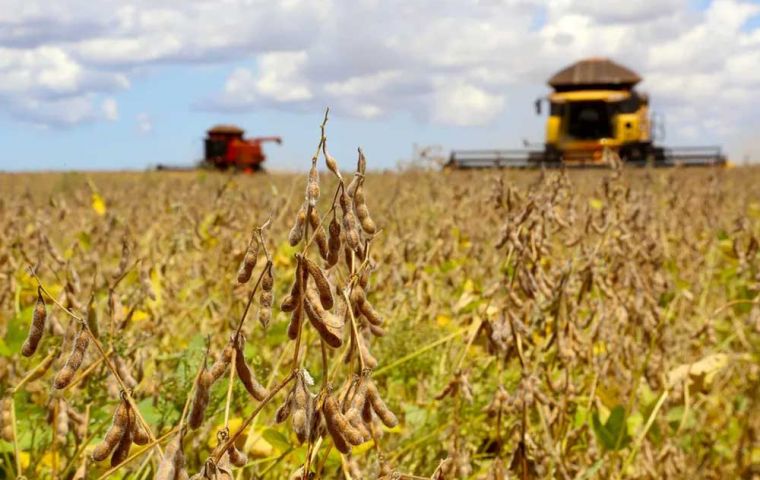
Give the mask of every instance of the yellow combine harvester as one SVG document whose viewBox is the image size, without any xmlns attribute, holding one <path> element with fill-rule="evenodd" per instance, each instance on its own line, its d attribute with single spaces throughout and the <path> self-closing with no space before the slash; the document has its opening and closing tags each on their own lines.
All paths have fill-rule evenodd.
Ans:
<svg viewBox="0 0 760 480">
<path fill-rule="evenodd" d="M 676 149 L 655 146 L 653 142 L 654 127 L 650 114 L 648 96 L 634 88 L 642 80 L 636 73 L 607 59 L 592 58 L 578 62 L 558 72 L 547 82 L 553 89 L 552 93 L 536 101 L 536 112 L 540 115 L 542 103 L 548 103 L 549 113 L 546 123 L 546 138 L 543 150 L 462 150 L 452 152 L 447 166 L 455 168 L 478 168 L 511 167 L 521 168 L 562 166 L 573 167 L 607 167 L 620 161 L 635 166 L 723 165 L 726 161 L 719 147 L 688 147 Z"/>
</svg>

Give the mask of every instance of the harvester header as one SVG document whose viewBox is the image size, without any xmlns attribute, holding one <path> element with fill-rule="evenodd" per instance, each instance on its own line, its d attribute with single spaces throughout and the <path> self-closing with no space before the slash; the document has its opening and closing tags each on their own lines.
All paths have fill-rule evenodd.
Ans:
<svg viewBox="0 0 760 480">
<path fill-rule="evenodd" d="M 536 113 L 541 114 L 543 103 L 548 105 L 544 150 L 474 150 L 452 151 L 448 166 L 454 168 L 478 168 L 509 167 L 524 168 L 568 166 L 573 167 L 608 167 L 621 161 L 635 166 L 714 165 L 726 164 L 719 147 L 690 147 L 675 149 L 656 146 L 653 141 L 655 126 L 651 118 L 648 95 L 634 88 L 642 79 L 637 73 L 608 59 L 590 58 L 571 65 L 559 71 L 547 81 L 553 92 L 536 100 Z M 658 131 L 664 132 L 661 124 Z"/>
</svg>

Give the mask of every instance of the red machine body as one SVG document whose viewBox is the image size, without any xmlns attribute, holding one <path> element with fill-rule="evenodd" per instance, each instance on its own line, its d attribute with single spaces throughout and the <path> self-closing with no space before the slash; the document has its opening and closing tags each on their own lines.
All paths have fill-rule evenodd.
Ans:
<svg viewBox="0 0 760 480">
<path fill-rule="evenodd" d="M 246 171 L 260 171 L 266 158 L 262 148 L 262 142 L 272 142 L 281 143 L 281 137 L 264 137 L 244 138 L 244 130 L 234 125 L 217 125 L 207 131 L 207 136 L 205 140 L 205 148 L 204 163 L 219 169 L 233 168 Z"/>
</svg>

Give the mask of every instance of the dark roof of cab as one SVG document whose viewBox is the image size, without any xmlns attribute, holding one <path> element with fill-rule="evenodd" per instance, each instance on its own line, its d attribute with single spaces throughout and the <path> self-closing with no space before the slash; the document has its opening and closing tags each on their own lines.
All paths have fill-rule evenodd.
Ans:
<svg viewBox="0 0 760 480">
<path fill-rule="evenodd" d="M 553 88 L 580 85 L 593 85 L 597 84 L 612 85 L 627 85 L 632 86 L 638 83 L 642 80 L 638 74 L 628 68 L 618 64 L 606 58 L 588 58 L 575 63 L 565 68 L 557 73 L 549 79 L 548 84 Z"/>
<path fill-rule="evenodd" d="M 243 134 L 244 130 L 239 127 L 235 125 L 227 124 L 218 124 L 209 129 L 207 133 L 230 134 Z"/>
</svg>

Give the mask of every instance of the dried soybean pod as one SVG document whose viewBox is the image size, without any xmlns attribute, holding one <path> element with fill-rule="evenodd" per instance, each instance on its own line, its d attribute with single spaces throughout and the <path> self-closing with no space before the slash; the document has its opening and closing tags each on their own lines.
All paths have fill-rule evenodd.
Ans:
<svg viewBox="0 0 760 480">
<path fill-rule="evenodd" d="M 113 354 L 113 362 L 115 365 L 117 372 L 126 386 L 131 389 L 134 389 L 138 383 L 127 367 L 127 366 L 120 356 Z"/>
<path fill-rule="evenodd" d="M 364 298 L 358 305 L 360 311 L 371 324 L 377 326 L 382 326 L 383 320 L 381 316 L 375 311 L 370 302 Z"/>
<path fill-rule="evenodd" d="M 268 262 L 262 277 L 261 286 L 263 291 L 267 291 L 271 292 L 273 288 L 274 282 L 272 270 L 272 262 Z"/>
<path fill-rule="evenodd" d="M 382 337 L 386 335 L 386 333 L 385 329 L 379 326 L 369 323 L 368 326 L 369 329 L 372 334 L 377 337 Z"/>
<path fill-rule="evenodd" d="M 230 463 L 234 466 L 240 468 L 246 465 L 247 461 L 247 457 L 246 454 L 237 449 L 234 444 L 228 448 L 227 452 L 229 456 Z"/>
<path fill-rule="evenodd" d="M 343 252 L 344 250 L 344 256 L 346 267 L 349 271 L 354 271 L 354 257 L 353 259 L 354 252 L 347 243 L 344 247 Z"/>
<path fill-rule="evenodd" d="M 301 327 L 301 324 L 303 320 L 304 306 L 302 301 L 299 301 L 292 313 L 290 322 L 288 326 L 288 336 L 291 340 L 295 340 Z"/>
<path fill-rule="evenodd" d="M 354 340 L 353 335 L 349 335 L 349 346 L 346 350 L 343 356 L 343 364 L 349 364 L 354 357 L 354 353 L 356 349 L 356 344 Z"/>
<path fill-rule="evenodd" d="M 297 256 L 296 277 L 291 294 L 294 307 L 292 311 L 291 318 L 288 328 L 288 335 L 290 339 L 295 340 L 297 337 L 300 330 L 304 312 L 304 291 L 307 278 L 303 264 L 302 257 Z"/>
<path fill-rule="evenodd" d="M 329 235 L 328 240 L 328 244 L 327 267 L 330 268 L 338 263 L 341 243 L 340 239 L 341 227 L 334 213 L 333 212 L 333 217 L 328 227 L 328 231 Z"/>
<path fill-rule="evenodd" d="M 347 195 L 351 198 L 353 198 L 353 197 L 361 179 L 361 175 L 357 171 L 354 175 L 346 190 Z"/>
<path fill-rule="evenodd" d="M 121 255 L 119 263 L 118 270 L 112 277 L 116 278 L 120 277 L 126 270 L 130 254 L 129 245 L 125 236 L 122 240 L 122 248 Z"/>
<path fill-rule="evenodd" d="M 314 442 L 320 437 L 326 436 L 327 432 L 325 427 L 322 423 L 322 418 L 321 411 L 315 409 L 315 402 L 317 401 L 312 401 L 309 412 L 311 420 L 309 434 L 309 441 Z"/>
<path fill-rule="evenodd" d="M 300 303 L 302 294 L 301 283 L 302 276 L 301 271 L 301 256 L 297 254 L 296 258 L 297 262 L 295 267 L 294 280 L 290 293 L 283 301 L 280 307 L 281 311 L 286 312 L 291 312 L 295 310 L 297 303 Z"/>
<path fill-rule="evenodd" d="M 372 417 L 373 419 L 372 413 L 373 409 L 372 408 L 371 402 L 367 399 L 361 407 L 361 417 L 364 422 L 368 424 L 372 423 Z"/>
<path fill-rule="evenodd" d="M 306 221 L 307 211 L 307 207 L 305 203 L 304 203 L 296 214 L 296 218 L 294 224 L 289 233 L 288 239 L 291 246 L 295 246 L 302 240 L 304 233 L 304 228 Z"/>
<path fill-rule="evenodd" d="M 298 439 L 299 443 L 303 443 L 308 439 L 309 431 L 308 427 L 309 421 L 307 417 L 307 413 L 306 408 L 297 408 L 293 410 L 291 417 L 291 424 L 294 432 L 295 432 Z"/>
<path fill-rule="evenodd" d="M 333 443 L 336 449 L 341 453 L 346 454 L 351 451 L 351 447 L 346 440 L 339 431 L 331 429 L 330 424 L 327 424 L 328 431 L 333 439 Z"/>
<path fill-rule="evenodd" d="M 87 318 L 86 318 L 88 326 L 96 338 L 99 337 L 99 327 L 97 315 L 97 311 L 95 307 L 95 295 L 92 291 L 87 307 Z"/>
<path fill-rule="evenodd" d="M 272 312 L 271 311 L 271 306 L 273 299 L 273 293 L 264 291 L 261 296 L 261 306 L 258 315 L 258 319 L 262 327 L 266 329 L 271 321 Z"/>
<path fill-rule="evenodd" d="M 37 298 L 29 331 L 21 350 L 22 355 L 29 357 L 33 355 L 36 351 L 44 331 L 47 314 L 46 306 L 41 291 L 41 287 L 38 287 Z"/>
<path fill-rule="evenodd" d="M 359 249 L 360 241 L 359 234 L 356 227 L 356 219 L 353 212 L 348 195 L 343 191 L 340 196 L 340 204 L 343 214 L 343 227 L 347 245 L 353 250 Z"/>
<path fill-rule="evenodd" d="M 284 402 L 280 405 L 276 411 L 275 416 L 275 422 L 280 423 L 284 422 L 290 415 L 292 409 L 293 391 L 291 390 L 288 394 Z"/>
<path fill-rule="evenodd" d="M 306 199 L 309 206 L 313 208 L 316 206 L 318 199 L 320 195 L 319 178 L 317 167 L 316 158 L 312 163 L 311 168 L 309 172 L 307 185 L 306 190 Z"/>
<path fill-rule="evenodd" d="M 330 310 L 334 306 L 334 301 L 330 285 L 324 273 L 319 266 L 308 258 L 304 257 L 304 260 L 307 271 L 314 281 L 317 290 L 319 294 L 319 300 L 322 306 L 326 310 Z"/>
<path fill-rule="evenodd" d="M 327 428 L 333 438 L 338 434 L 349 443 L 353 445 L 358 445 L 363 443 L 363 437 L 361 433 L 349 423 L 340 411 L 339 407 L 335 399 L 332 395 L 327 395 L 324 401 L 322 410 Z"/>
<path fill-rule="evenodd" d="M 69 421 L 68 406 L 62 398 L 57 401 L 57 410 L 55 418 L 55 426 L 54 424 L 56 441 L 60 444 L 64 444 L 69 431 Z"/>
<path fill-rule="evenodd" d="M 155 291 L 154 291 L 150 275 L 150 267 L 146 268 L 140 268 L 139 275 L 142 287 L 147 296 L 152 300 L 155 301 L 157 298 Z"/>
<path fill-rule="evenodd" d="M 155 480 L 176 480 L 178 458 L 182 448 L 182 432 L 180 431 L 169 443 L 166 448 L 164 455 L 159 465 L 155 478 Z"/>
<path fill-rule="evenodd" d="M 272 264 L 268 263 L 263 275 L 261 283 L 262 289 L 260 297 L 260 306 L 258 318 L 261 325 L 265 328 L 268 326 L 271 320 L 271 310 L 273 302 L 273 287 L 274 281 L 272 273 Z"/>
<path fill-rule="evenodd" d="M 343 323 L 328 311 L 324 310 L 321 306 L 317 292 L 312 288 L 307 289 L 306 299 L 304 303 L 304 308 L 311 323 L 318 332 L 323 340 L 330 346 L 334 348 L 339 348 L 342 344 L 342 337 Z"/>
<path fill-rule="evenodd" d="M 338 167 L 337 162 L 333 156 L 327 151 L 325 146 L 323 149 L 324 156 L 326 165 L 330 171 L 334 173 L 339 180 L 343 180 L 341 175 Z"/>
<path fill-rule="evenodd" d="M 222 352 L 219 358 L 214 363 L 209 371 L 212 385 L 216 381 L 223 376 L 229 366 L 232 359 L 232 355 L 234 348 L 231 340 L 225 347 Z"/>
<path fill-rule="evenodd" d="M 128 416 L 129 418 L 127 428 L 126 428 L 111 457 L 111 466 L 113 467 L 120 464 L 128 457 L 130 448 L 132 443 L 134 414 L 132 414 Z"/>
<path fill-rule="evenodd" d="M 371 438 L 371 433 L 364 422 L 361 416 L 360 409 L 354 408 L 350 408 L 344 415 L 351 425 L 359 432 L 363 439 L 367 439 Z"/>
<path fill-rule="evenodd" d="M 12 406 L 12 402 L 11 398 L 4 398 L 0 404 L 0 428 L 2 429 L 1 434 L 2 439 L 8 442 L 12 442 L 13 440 Z"/>
<path fill-rule="evenodd" d="M 370 276 L 369 268 L 365 268 L 361 273 L 359 277 L 359 280 L 358 285 L 366 292 L 368 288 L 369 280 L 369 274 Z"/>
<path fill-rule="evenodd" d="M 368 348 L 363 339 L 359 338 L 359 351 L 360 351 L 366 367 L 372 369 L 376 368 L 378 363 L 376 359 L 370 352 Z"/>
<path fill-rule="evenodd" d="M 294 296 L 290 294 L 288 294 L 281 303 L 280 308 L 281 311 L 287 313 L 292 312 L 295 308 L 296 304 L 296 300 Z"/>
<path fill-rule="evenodd" d="M 376 232 L 377 228 L 375 223 L 371 217 L 367 206 L 363 189 L 363 182 L 360 182 L 355 190 L 353 198 L 355 211 L 362 228 L 367 234 L 372 235 Z"/>
<path fill-rule="evenodd" d="M 366 403 L 367 397 L 368 381 L 366 377 L 360 377 L 351 399 L 351 403 L 352 407 L 360 410 L 364 405 Z"/>
<path fill-rule="evenodd" d="M 151 440 L 145 431 L 139 424 L 135 423 L 133 427 L 132 436 L 132 440 L 135 444 L 140 446 L 145 445 Z"/>
<path fill-rule="evenodd" d="M 75 374 L 81 365 L 87 348 L 89 343 L 89 335 L 83 327 L 79 333 L 74 343 L 74 347 L 65 364 L 55 377 L 53 386 L 57 389 L 62 389 L 69 385 L 73 379 Z"/>
<path fill-rule="evenodd" d="M 310 435 L 313 404 L 311 395 L 307 390 L 304 378 L 303 373 L 299 372 L 296 378 L 295 385 L 292 394 L 292 401 L 291 405 L 292 411 L 291 420 L 291 424 L 296 435 L 300 443 L 306 442 Z"/>
<path fill-rule="evenodd" d="M 321 225 L 319 215 L 316 209 L 311 209 L 309 216 L 309 222 L 314 234 L 314 239 L 318 247 L 320 255 L 323 259 L 327 260 L 329 252 L 328 242 L 325 230 L 323 225 Z"/>
<path fill-rule="evenodd" d="M 138 445 L 143 445 L 147 444 L 150 440 L 149 435 L 145 431 L 141 425 L 137 421 L 136 416 L 134 410 L 130 408 L 129 413 L 130 417 L 130 421 L 132 433 L 132 442 Z"/>
<path fill-rule="evenodd" d="M 386 426 L 390 428 L 395 427 L 398 423 L 398 419 L 387 406 L 380 396 L 377 388 L 371 380 L 367 378 L 367 397 L 372 407 L 372 409 Z"/>
<path fill-rule="evenodd" d="M 202 371 L 198 378 L 196 388 L 190 413 L 188 419 L 188 425 L 193 429 L 197 429 L 202 423 L 204 419 L 205 411 L 208 405 L 210 398 L 210 388 L 213 382 L 213 378 L 204 366 Z"/>
<path fill-rule="evenodd" d="M 237 374 L 249 394 L 259 401 L 263 401 L 269 394 L 268 390 L 258 382 L 245 360 L 243 349 L 243 340 L 241 335 L 235 345 L 236 352 L 235 359 L 235 365 Z"/>
<path fill-rule="evenodd" d="M 362 175 L 364 175 L 366 170 L 366 157 L 365 157 L 362 149 L 358 147 L 357 169 L 356 171 Z"/>
<path fill-rule="evenodd" d="M 245 254 L 238 271 L 237 278 L 238 282 L 242 284 L 248 282 L 250 278 L 257 262 L 259 247 L 258 241 L 253 237 L 247 248 Z"/>
<path fill-rule="evenodd" d="M 104 460 L 118 444 L 128 428 L 130 415 L 128 403 L 122 399 L 121 403 L 119 404 L 114 413 L 112 423 L 105 435 L 101 443 L 97 445 L 92 452 L 91 456 L 93 460 L 98 461 Z"/>
</svg>

